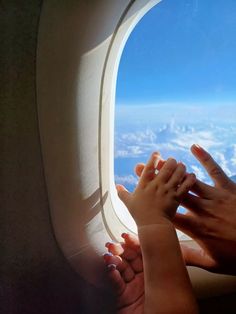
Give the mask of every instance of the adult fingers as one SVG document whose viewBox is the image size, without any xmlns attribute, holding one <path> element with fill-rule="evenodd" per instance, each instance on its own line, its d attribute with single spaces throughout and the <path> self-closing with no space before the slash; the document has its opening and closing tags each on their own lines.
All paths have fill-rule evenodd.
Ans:
<svg viewBox="0 0 236 314">
<path fill-rule="evenodd" d="M 176 228 L 192 238 L 195 238 L 199 230 L 199 225 L 195 217 L 191 215 L 185 214 L 176 213 L 176 214 L 173 220 L 173 223 Z"/>
<path fill-rule="evenodd" d="M 201 198 L 192 194 L 188 193 L 189 194 L 185 194 L 184 198 L 181 201 L 181 205 L 192 212 L 198 213 L 198 214 L 203 212 L 206 207 L 207 203 L 206 205 L 207 200 Z"/>
<path fill-rule="evenodd" d="M 231 182 L 231 181 L 222 169 L 216 162 L 208 152 L 198 145 L 194 144 L 191 148 L 191 151 L 193 154 L 199 161 L 206 170 L 212 179 L 216 186 L 219 186 L 224 188 L 228 186 Z"/>
<path fill-rule="evenodd" d="M 123 272 L 127 267 L 127 266 L 121 258 L 121 257 L 114 255 L 108 252 L 104 254 L 103 253 L 103 257 L 104 261 L 107 265 L 112 264 L 116 266 L 116 270 L 117 269 L 121 272 Z"/>
<path fill-rule="evenodd" d="M 190 266 L 194 266 L 202 268 L 208 270 L 212 270 L 216 267 L 216 263 L 213 258 L 210 257 L 203 249 L 199 248 L 197 249 L 189 247 L 188 246 L 181 243 L 180 245 L 181 247 L 181 251 L 186 264 L 186 265 Z"/>
<path fill-rule="evenodd" d="M 124 249 L 124 253 L 122 254 L 122 258 L 124 258 L 129 261 L 130 264 L 135 273 L 138 273 L 143 271 L 143 263 L 141 254 L 141 250 L 139 242 L 138 237 L 132 234 L 123 233 L 122 236 L 126 243 L 122 244 Z"/>
<path fill-rule="evenodd" d="M 121 245 L 123 244 L 112 242 L 107 242 L 105 245 L 105 246 L 108 250 L 108 251 L 114 255 L 119 255 L 119 256 L 123 254 L 124 250 L 123 246 Z"/>
<path fill-rule="evenodd" d="M 136 249 L 135 248 L 128 245 L 126 241 L 124 242 L 126 243 L 118 243 L 108 242 L 104 245 L 107 247 L 108 251 L 114 255 L 118 255 L 124 258 L 128 261 L 136 259 L 141 253 L 140 252 L 140 247 Z"/>
<path fill-rule="evenodd" d="M 117 295 L 121 295 L 124 291 L 126 287 L 126 285 L 120 273 L 116 268 L 116 265 L 112 264 L 108 264 L 110 265 L 107 265 L 108 272 L 108 276 L 110 280 L 112 286 L 116 294 Z"/>
<path fill-rule="evenodd" d="M 135 259 L 136 258 L 140 255 L 137 251 L 130 247 L 125 243 L 123 243 L 122 246 L 124 250 L 123 255 L 122 253 L 122 258 L 124 258 L 128 261 L 131 261 Z"/>
<path fill-rule="evenodd" d="M 134 278 L 135 274 L 131 266 L 126 260 L 121 258 L 118 256 L 114 256 L 111 254 L 107 253 L 103 255 L 104 260 L 107 265 L 111 264 L 116 266 L 116 268 L 121 274 L 125 282 L 129 282 Z"/>
<path fill-rule="evenodd" d="M 194 184 L 196 182 L 196 178 L 195 174 L 187 174 L 185 178 L 181 184 L 179 186 L 176 193 L 177 195 L 177 197 L 183 197 L 190 189 Z"/>
<path fill-rule="evenodd" d="M 127 233 L 124 233 L 121 235 L 124 240 L 125 240 L 125 244 L 129 247 L 136 251 L 139 255 L 141 252 L 140 245 L 138 237 L 136 235 Z"/>
<path fill-rule="evenodd" d="M 208 199 L 212 199 L 216 193 L 218 193 L 215 188 L 209 185 L 204 183 L 201 181 L 197 179 L 195 183 L 191 188 L 191 191 L 195 193 L 197 195 L 203 198 Z"/>
</svg>

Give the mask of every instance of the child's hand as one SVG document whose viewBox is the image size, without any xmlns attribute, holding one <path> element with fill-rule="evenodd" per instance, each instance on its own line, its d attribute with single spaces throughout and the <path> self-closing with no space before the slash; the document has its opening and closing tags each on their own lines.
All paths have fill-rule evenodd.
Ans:
<svg viewBox="0 0 236 314">
<path fill-rule="evenodd" d="M 137 187 L 133 193 L 129 193 L 122 185 L 117 185 L 118 195 L 127 207 L 139 227 L 146 225 L 165 223 L 173 220 L 175 214 L 179 203 L 195 182 L 196 180 L 194 174 L 186 174 L 186 167 L 181 163 L 177 163 L 174 159 L 170 158 L 168 159 L 160 170 L 158 174 L 155 174 L 159 157 L 159 153 L 153 153 L 143 171 Z"/>
<path fill-rule="evenodd" d="M 144 286 L 143 265 L 140 248 L 138 240 L 135 236 L 128 234 L 123 234 L 122 236 L 125 242 L 120 244 L 121 243 L 107 243 L 106 246 L 111 254 L 104 254 L 104 260 L 108 267 L 108 272 L 115 294 L 117 297 L 117 314 L 142 314 L 144 306 Z"/>
</svg>

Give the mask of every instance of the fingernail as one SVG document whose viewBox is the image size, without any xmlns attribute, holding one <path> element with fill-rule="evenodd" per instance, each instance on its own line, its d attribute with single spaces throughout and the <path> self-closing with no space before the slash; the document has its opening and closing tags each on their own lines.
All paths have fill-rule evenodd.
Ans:
<svg viewBox="0 0 236 314">
<path fill-rule="evenodd" d="M 105 253 L 103 254 L 103 258 L 107 263 L 112 255 L 113 256 L 109 251 L 108 253 Z"/>
<path fill-rule="evenodd" d="M 113 254 L 109 252 L 107 252 L 103 254 L 103 257 L 109 256 L 113 256 Z"/>
<path fill-rule="evenodd" d="M 158 165 L 159 161 L 160 160 L 156 158 L 154 161 L 154 169 L 156 169 Z"/>
<path fill-rule="evenodd" d="M 109 241 L 111 242 L 107 242 L 105 245 L 106 248 L 107 246 L 107 248 L 112 244 L 116 244 L 116 241 Z"/>
<path fill-rule="evenodd" d="M 114 264 L 111 264 L 107 265 L 108 272 L 109 271 L 111 271 L 116 269 L 116 265 Z"/>
<path fill-rule="evenodd" d="M 206 153 L 206 151 L 198 144 L 194 144 L 193 143 L 192 148 L 198 155 L 200 157 L 204 156 Z"/>
<path fill-rule="evenodd" d="M 129 234 L 125 233 L 122 233 L 121 236 L 123 238 L 124 238 Z"/>
<path fill-rule="evenodd" d="M 194 144 L 193 143 L 192 148 L 198 151 L 202 150 L 203 148 L 198 144 Z"/>
<path fill-rule="evenodd" d="M 159 158 L 158 163 L 156 168 L 159 170 L 161 169 L 165 162 L 164 160 L 160 159 Z"/>
</svg>

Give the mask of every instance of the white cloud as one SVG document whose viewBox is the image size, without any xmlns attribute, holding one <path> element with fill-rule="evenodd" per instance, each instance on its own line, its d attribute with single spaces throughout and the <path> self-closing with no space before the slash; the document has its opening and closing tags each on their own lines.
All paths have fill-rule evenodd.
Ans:
<svg viewBox="0 0 236 314">
<path fill-rule="evenodd" d="M 233 174 L 228 167 L 228 162 L 225 156 L 222 152 L 216 151 L 214 154 L 214 158 L 216 161 L 218 163 L 228 176 L 232 176 Z"/>
<path fill-rule="evenodd" d="M 194 171 L 197 175 L 199 179 L 209 183 L 210 181 L 209 176 L 199 166 L 197 160 L 192 157 L 189 151 L 190 146 L 194 143 L 199 144 L 211 153 L 214 158 L 224 170 L 226 174 L 230 176 L 236 173 L 236 144 L 233 144 L 236 136 L 236 128 L 225 125 L 212 125 L 206 128 L 200 123 L 197 125 L 178 125 L 172 118 L 171 123 L 160 125 L 154 129 L 148 128 L 144 128 L 142 124 L 137 131 L 136 128 L 134 132 L 122 130 L 122 132 L 116 132 L 115 145 L 115 158 L 121 158 L 120 162 L 122 162 L 122 158 L 124 158 L 124 162 L 129 158 L 140 158 L 143 162 L 154 151 L 159 151 L 164 158 L 173 157 L 186 163 L 190 171 Z"/>
<path fill-rule="evenodd" d="M 178 132 L 177 137 L 171 141 L 181 147 L 189 148 L 193 143 L 196 143 L 208 150 L 212 147 L 220 146 L 222 142 L 217 141 L 212 131 L 196 131 L 192 130 L 191 132 L 187 133 L 182 133 Z"/>
<path fill-rule="evenodd" d="M 194 172 L 199 180 L 206 182 L 206 178 L 207 179 L 205 174 L 203 170 L 201 170 L 203 169 L 195 165 L 190 165 L 191 170 Z"/>
<path fill-rule="evenodd" d="M 121 176 L 115 175 L 115 180 L 116 184 L 120 184 L 124 185 L 128 184 L 133 185 L 137 185 L 138 181 L 137 177 L 136 177 L 133 175 Z"/>
<path fill-rule="evenodd" d="M 160 128 L 154 132 L 154 131 L 148 128 L 141 131 L 130 132 L 116 133 L 115 144 L 116 142 L 115 157 L 132 157 L 150 154 L 153 151 L 163 151 L 167 152 L 170 151 L 170 154 L 177 151 L 188 152 L 190 147 L 193 143 L 197 143 L 204 147 L 204 148 L 208 150 L 213 147 L 219 147 L 222 143 L 217 139 L 212 130 L 208 131 L 197 130 L 191 126 L 182 126 L 176 125 L 172 119 L 171 123 Z"/>
<path fill-rule="evenodd" d="M 233 165 L 236 166 L 236 144 L 233 144 L 232 147 L 232 154 L 233 152 L 232 156 L 230 160 Z"/>
</svg>

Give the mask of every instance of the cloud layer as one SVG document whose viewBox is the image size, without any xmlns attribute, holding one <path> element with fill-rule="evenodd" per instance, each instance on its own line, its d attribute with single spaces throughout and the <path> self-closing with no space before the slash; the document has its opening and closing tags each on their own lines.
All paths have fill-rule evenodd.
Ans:
<svg viewBox="0 0 236 314">
<path fill-rule="evenodd" d="M 209 183 L 210 180 L 203 168 L 199 164 L 191 155 L 189 151 L 190 146 L 194 143 L 199 144 L 211 153 L 215 159 L 229 176 L 236 174 L 236 146 L 235 142 L 236 134 L 236 126 L 221 126 L 212 124 L 207 127 L 201 124 L 188 125 L 178 124 L 172 119 L 170 123 L 163 125 L 156 129 L 141 127 L 135 130 L 128 127 L 122 131 L 117 131 L 115 135 L 115 162 L 124 164 L 122 173 L 122 165 L 119 165 L 119 173 L 116 173 L 116 179 L 117 183 L 126 183 L 130 185 L 135 185 L 137 180 L 132 174 L 132 169 L 128 170 L 125 164 L 129 160 L 133 159 L 143 161 L 147 159 L 151 152 L 158 151 L 162 154 L 163 158 L 173 157 L 184 162 L 187 166 L 189 171 L 196 173 L 199 179 Z"/>
</svg>

